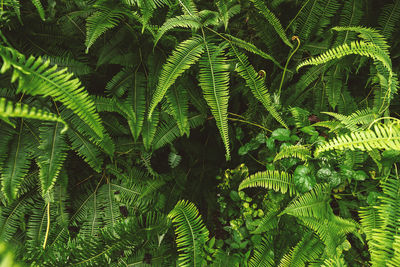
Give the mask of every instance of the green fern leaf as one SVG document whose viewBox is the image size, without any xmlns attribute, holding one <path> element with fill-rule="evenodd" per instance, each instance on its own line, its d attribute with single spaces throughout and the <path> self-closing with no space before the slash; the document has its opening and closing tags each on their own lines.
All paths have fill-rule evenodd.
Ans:
<svg viewBox="0 0 400 267">
<path fill-rule="evenodd" d="M 242 190 L 246 188 L 255 187 L 262 187 L 268 189 L 272 189 L 276 191 L 280 191 L 283 195 L 284 194 L 289 191 L 290 196 L 297 193 L 294 184 L 292 175 L 285 172 L 273 171 L 267 171 L 261 172 L 251 175 L 240 183 L 239 190 Z"/>
<path fill-rule="evenodd" d="M 287 37 L 283 28 L 279 20 L 267 7 L 264 3 L 263 1 L 257 0 L 251 0 L 256 8 L 259 10 L 260 14 L 262 14 L 274 28 L 276 32 L 285 44 L 292 48 L 293 48 L 293 46 Z"/>
<path fill-rule="evenodd" d="M 159 29 L 154 39 L 154 46 L 157 46 L 156 45 L 161 38 L 166 32 L 170 30 L 178 27 L 181 28 L 189 28 L 193 30 L 197 30 L 197 29 L 201 28 L 202 25 L 200 20 L 197 16 L 185 15 L 181 15 L 171 18 L 169 18 Z"/>
<path fill-rule="evenodd" d="M 32 3 L 36 8 L 41 19 L 44 21 L 46 20 L 45 17 L 45 12 L 43 7 L 40 1 L 41 0 L 31 0 Z"/>
<path fill-rule="evenodd" d="M 318 183 L 313 189 L 313 190 L 304 194 L 299 197 L 286 207 L 284 211 L 280 214 L 287 214 L 298 217 L 304 217 L 327 218 L 332 214 L 333 214 L 329 204 L 330 198 L 330 188 L 327 186 L 322 186 Z"/>
<path fill-rule="evenodd" d="M 203 247 L 208 240 L 209 233 L 203 222 L 196 206 L 192 203 L 187 201 L 181 200 L 175 206 L 173 210 L 171 210 L 168 216 L 176 226 L 175 232 L 177 236 L 176 241 L 178 248 L 179 256 L 178 260 L 179 266 L 203 266 Z"/>
<path fill-rule="evenodd" d="M 250 259 L 249 264 L 250 267 L 261 267 L 274 266 L 274 255 L 273 251 L 271 247 L 271 241 L 264 237 L 261 242 L 261 243 L 257 245 L 254 249 L 254 251 L 253 255 Z"/>
<path fill-rule="evenodd" d="M 193 0 L 178 0 L 178 2 L 182 7 L 182 9 L 184 13 L 189 15 L 192 16 L 196 15 L 197 11 L 198 13 L 197 8 Z"/>
<path fill-rule="evenodd" d="M 28 105 L 21 103 L 17 103 L 15 104 L 12 102 L 0 97 L 0 118 L 2 119 L 12 117 L 16 117 L 32 119 L 36 119 L 50 121 L 56 121 L 64 124 L 64 128 L 63 128 L 62 132 L 64 132 L 68 129 L 68 125 L 65 121 L 55 114 L 33 107 L 29 107 Z"/>
<path fill-rule="evenodd" d="M 200 61 L 200 71 L 199 76 L 200 86 L 203 91 L 204 97 L 211 109 L 211 111 L 214 117 L 226 150 L 226 159 L 230 160 L 230 153 L 228 129 L 228 105 L 229 93 L 228 89 L 229 79 L 229 65 L 222 53 L 224 47 L 217 47 L 210 43 L 207 43 L 207 40 L 204 40 L 205 49 L 206 51 Z"/>
<path fill-rule="evenodd" d="M 117 4 L 111 2 L 103 1 L 99 4 L 94 5 L 98 10 L 92 15 L 87 19 L 86 30 L 87 30 L 85 43 L 86 47 L 86 53 L 88 53 L 90 48 L 95 42 L 98 38 L 108 30 L 117 26 L 118 22 L 123 18 L 124 12 L 124 8 Z"/>
<path fill-rule="evenodd" d="M 159 120 L 160 114 L 158 110 L 154 110 L 152 117 L 147 119 L 144 121 L 142 134 L 143 142 L 145 149 L 148 150 L 151 148 L 152 144 L 157 128 L 157 127 Z"/>
<path fill-rule="evenodd" d="M 272 102 L 271 97 L 265 85 L 264 80 L 260 76 L 250 64 L 247 57 L 243 54 L 239 52 L 232 46 L 232 54 L 236 57 L 237 61 L 237 65 L 236 70 L 241 77 L 245 79 L 247 85 L 251 90 L 253 94 L 264 106 L 278 122 L 286 128 L 287 126 L 275 108 Z"/>
<path fill-rule="evenodd" d="M 366 43 L 362 41 L 355 42 L 351 42 L 350 46 L 346 44 L 344 44 L 330 50 L 329 50 L 315 58 L 309 59 L 301 63 L 297 66 L 297 70 L 305 66 L 310 65 L 317 65 L 326 63 L 331 60 L 340 58 L 348 55 L 355 54 L 370 57 L 381 62 L 386 69 L 391 72 L 392 70 L 391 61 L 388 55 L 384 51 L 374 44 L 369 42 Z"/>
<path fill-rule="evenodd" d="M 43 61 L 40 57 L 36 59 L 32 56 L 25 60 L 25 57 L 14 49 L 0 46 L 0 56 L 3 60 L 3 64 L 0 73 L 5 73 L 12 65 L 13 69 L 12 82 L 19 78 L 18 92 L 23 92 L 32 95 L 37 95 L 52 96 L 54 100 L 59 101 L 71 109 L 86 123 L 92 128 L 99 137 L 103 137 L 103 128 L 98 115 L 95 111 L 94 104 L 82 87 L 78 79 L 71 79 L 72 74 L 66 73 L 66 69 L 58 70 L 57 66 L 49 67 L 50 61 Z"/>
<path fill-rule="evenodd" d="M 230 44 L 246 50 L 247 51 L 260 56 L 266 59 L 271 61 L 280 68 L 284 69 L 276 59 L 272 56 L 264 52 L 258 48 L 253 44 L 245 41 L 241 39 L 228 34 L 224 34 L 223 36 L 228 39 Z"/>
<path fill-rule="evenodd" d="M 373 149 L 394 150 L 400 150 L 400 127 L 396 124 L 385 125 L 381 124 L 375 124 L 373 130 L 369 129 L 364 131 L 354 132 L 336 137 L 328 142 L 321 145 L 316 148 L 315 153 L 316 158 L 320 153 L 325 151 L 334 150 L 341 150 L 350 149 L 352 150 L 359 149 L 363 151 L 369 151 Z"/>
<path fill-rule="evenodd" d="M 165 94 L 168 89 L 182 73 L 198 60 L 201 54 L 204 50 L 204 44 L 203 39 L 199 36 L 195 36 L 178 45 L 178 46 L 169 58 L 168 58 L 161 71 L 159 81 L 151 101 L 148 117 L 150 118 L 155 108 L 158 104 L 163 98 Z"/>
<path fill-rule="evenodd" d="M 186 134 L 188 137 L 189 135 L 190 128 L 188 120 L 188 98 L 186 89 L 181 86 L 172 86 L 168 91 L 166 95 L 167 100 L 173 116 L 177 122 L 181 135 Z"/>
<path fill-rule="evenodd" d="M 396 28 L 400 19 L 400 1 L 396 0 L 392 3 L 388 4 L 384 6 L 378 18 L 379 29 L 382 34 L 387 40 L 391 39 L 392 35 Z"/>
<path fill-rule="evenodd" d="M 283 256 L 280 262 L 279 267 L 288 267 L 307 266 L 306 262 L 311 262 L 318 259 L 323 252 L 324 248 L 323 243 L 319 239 L 314 236 L 312 232 L 310 232 L 305 234 L 301 240 L 287 253 Z"/>
<path fill-rule="evenodd" d="M 27 174 L 30 164 L 30 160 L 31 156 L 28 152 L 29 145 L 31 140 L 28 139 L 29 134 L 25 130 L 23 122 L 23 118 L 19 123 L 18 127 L 9 145 L 7 153 L 7 157 L 3 164 L 1 176 L 2 190 L 5 196 L 9 201 L 14 200 L 17 195 L 20 186 L 23 178 Z"/>
<path fill-rule="evenodd" d="M 275 155 L 274 162 L 275 162 L 284 158 L 297 158 L 303 161 L 307 162 L 311 157 L 311 153 L 309 148 L 303 145 L 290 145 L 292 146 L 283 147 L 276 156 Z"/>
<path fill-rule="evenodd" d="M 42 195 L 43 197 L 48 196 L 50 191 L 54 185 L 59 174 L 61 168 L 66 158 L 66 151 L 68 147 L 65 141 L 64 137 L 61 133 L 61 127 L 58 122 L 52 124 L 48 124 L 40 128 L 40 144 L 39 148 L 42 153 L 38 158 L 37 163 L 40 169 L 39 178 L 41 183 Z"/>
</svg>

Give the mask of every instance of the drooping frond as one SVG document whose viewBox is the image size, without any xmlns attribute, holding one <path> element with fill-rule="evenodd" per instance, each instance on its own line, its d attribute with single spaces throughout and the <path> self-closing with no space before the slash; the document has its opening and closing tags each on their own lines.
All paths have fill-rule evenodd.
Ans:
<svg viewBox="0 0 400 267">
<path fill-rule="evenodd" d="M 184 13 L 189 15 L 192 16 L 196 15 L 197 11 L 198 13 L 197 8 L 193 0 L 178 0 L 178 2 L 181 6 Z"/>
<path fill-rule="evenodd" d="M 202 25 L 200 20 L 199 17 L 195 16 L 187 15 L 180 15 L 169 19 L 165 21 L 165 22 L 159 29 L 154 39 L 154 46 L 155 46 L 164 34 L 168 31 L 175 28 L 189 28 L 193 30 L 195 30 L 199 29 Z"/>
<path fill-rule="evenodd" d="M 200 61 L 200 69 L 199 76 L 200 86 L 203 91 L 204 98 L 209 106 L 214 117 L 226 150 L 226 159 L 230 160 L 230 151 L 228 129 L 228 105 L 229 93 L 228 89 L 229 79 L 229 64 L 227 64 L 227 60 L 223 54 L 223 47 L 218 47 L 204 39 L 205 52 Z"/>
<path fill-rule="evenodd" d="M 137 140 L 139 136 L 142 129 L 145 118 L 146 104 L 146 78 L 140 73 L 135 73 L 134 78 L 133 85 L 129 88 L 127 100 L 119 106 L 123 111 L 126 115 L 126 118 L 131 131 L 131 133 L 135 141 Z"/>
<path fill-rule="evenodd" d="M 235 2 L 223 0 L 221 0 L 216 3 L 220 16 L 225 28 L 225 30 L 227 30 L 229 21 L 231 17 L 232 17 L 239 13 L 241 8 L 240 4 L 235 3 Z"/>
<path fill-rule="evenodd" d="M 276 156 L 275 155 L 274 162 L 275 162 L 284 158 L 297 158 L 303 161 L 307 162 L 307 160 L 311 158 L 311 153 L 309 148 L 303 145 L 293 145 L 282 148 Z"/>
<path fill-rule="evenodd" d="M 20 186 L 23 178 L 27 174 L 30 164 L 31 156 L 28 149 L 30 145 L 30 134 L 26 132 L 24 125 L 23 119 L 21 119 L 16 130 L 16 132 L 8 145 L 8 150 L 2 152 L 7 154 L 7 158 L 4 160 L 3 165 L 1 169 L 1 178 L 2 190 L 5 196 L 9 201 L 14 200 L 17 195 Z"/>
<path fill-rule="evenodd" d="M 40 169 L 39 177 L 41 184 L 42 196 L 48 196 L 50 191 L 54 185 L 55 182 L 58 177 L 61 168 L 66 157 L 67 144 L 66 144 L 64 135 L 61 134 L 61 127 L 60 123 L 56 122 L 54 123 L 50 123 L 41 127 L 40 130 L 40 144 L 39 148 L 42 154 L 39 157 L 37 162 Z"/>
<path fill-rule="evenodd" d="M 161 71 L 159 81 L 155 91 L 153 95 L 149 109 L 149 113 L 148 115 L 150 118 L 154 110 L 157 105 L 162 99 L 168 89 L 182 73 L 198 60 L 204 50 L 204 43 L 203 39 L 199 36 L 195 36 L 178 45 L 178 47 L 173 51 L 172 55 L 168 58 Z"/>
<path fill-rule="evenodd" d="M 170 143 L 174 140 L 180 136 L 180 132 L 179 128 L 177 124 L 174 120 L 170 120 L 166 122 L 160 122 L 160 124 L 155 135 L 152 146 L 154 150 L 156 150 Z M 189 114 L 188 121 L 190 128 L 195 128 L 199 126 L 204 122 L 205 118 L 206 117 L 202 114 Z"/>
<path fill-rule="evenodd" d="M 143 143 L 146 150 L 148 150 L 151 148 L 152 144 L 157 128 L 157 126 L 159 121 L 160 113 L 158 110 L 155 110 L 150 118 L 147 118 L 144 120 L 142 132 Z"/>
<path fill-rule="evenodd" d="M 270 60 L 280 68 L 283 69 L 283 68 L 277 60 L 272 56 L 264 52 L 258 48 L 253 44 L 241 39 L 228 34 L 226 34 L 222 35 L 228 39 L 230 44 L 246 50 L 247 51 L 253 53 L 262 57 L 265 59 Z"/>
<path fill-rule="evenodd" d="M 36 11 L 37 10 L 40 17 L 44 22 L 45 20 L 45 12 L 43 6 L 40 1 L 41 0 L 31 0 L 32 4 L 36 7 Z"/>
<path fill-rule="evenodd" d="M 56 121 L 64 124 L 63 133 L 68 129 L 67 123 L 61 118 L 55 114 L 39 109 L 35 107 L 31 107 L 28 105 L 19 102 L 14 104 L 13 102 L 8 100 L 4 98 L 0 98 L 0 119 L 6 119 L 10 117 L 15 117 L 31 119 L 36 119 L 48 121 Z"/>
<path fill-rule="evenodd" d="M 334 150 L 343 150 L 348 149 L 352 150 L 359 149 L 363 151 L 369 151 L 373 149 L 394 150 L 400 150 L 400 127 L 396 124 L 391 124 L 387 125 L 381 124 L 375 124 L 372 131 L 372 129 L 363 130 L 365 131 L 352 132 L 348 134 L 341 135 L 317 147 L 315 151 L 315 155 L 316 157 L 321 153 L 325 151 Z"/>
<path fill-rule="evenodd" d="M 316 238 L 312 232 L 310 232 L 305 234 L 301 240 L 287 253 L 283 256 L 280 262 L 279 267 L 285 267 L 306 266 L 306 262 L 311 262 L 317 259 L 322 253 L 324 249 L 323 243 L 317 238 Z"/>
<path fill-rule="evenodd" d="M 236 70 L 241 77 L 245 79 L 247 85 L 251 90 L 253 94 L 263 105 L 271 114 L 274 118 L 286 128 L 287 126 L 277 111 L 274 106 L 270 95 L 265 85 L 264 80 L 260 76 L 250 64 L 247 57 L 242 53 L 238 51 L 232 46 L 231 54 L 237 59 L 237 63 Z"/>
<path fill-rule="evenodd" d="M 295 188 L 295 184 L 294 184 L 292 175 L 285 172 L 273 171 L 267 170 L 269 171 L 259 172 L 251 175 L 240 183 L 239 190 L 242 190 L 246 188 L 255 187 L 262 187 L 268 189 L 272 189 L 276 191 L 279 191 L 284 194 L 289 191 L 290 196 L 297 193 Z"/>
<path fill-rule="evenodd" d="M 175 231 L 176 235 L 176 243 L 178 247 L 179 257 L 178 261 L 180 266 L 203 266 L 202 258 L 204 253 L 202 250 L 204 245 L 208 240 L 209 233 L 203 222 L 196 206 L 192 203 L 187 201 L 181 200 L 175 206 L 173 210 L 171 210 L 168 216 L 176 227 Z"/>
<path fill-rule="evenodd" d="M 359 34 L 358 37 L 365 40 L 367 42 L 373 43 L 375 45 L 381 49 L 386 53 L 389 53 L 389 46 L 386 41 L 385 37 L 382 35 L 376 30 L 375 29 L 358 26 L 351 26 L 347 27 L 335 27 L 331 29 L 340 32 L 350 31 L 355 32 Z"/>
<path fill-rule="evenodd" d="M 285 210 L 280 214 L 287 214 L 298 217 L 304 217 L 327 218 L 331 215 L 332 211 L 329 205 L 330 197 L 330 190 L 329 186 L 317 184 L 312 191 L 306 193 L 300 196 L 285 208 Z"/>
<path fill-rule="evenodd" d="M 101 1 L 93 6 L 98 10 L 87 19 L 87 23 L 86 28 L 87 29 L 85 45 L 86 45 L 86 53 L 88 53 L 90 48 L 95 42 L 98 38 L 108 30 L 117 26 L 118 22 L 122 19 L 124 14 L 124 10 L 121 4 L 117 4 L 107 1 Z"/>
<path fill-rule="evenodd" d="M 12 65 L 13 69 L 12 82 L 18 79 L 18 92 L 23 92 L 32 95 L 52 96 L 54 100 L 59 101 L 71 109 L 86 123 L 92 128 L 99 137 L 103 137 L 103 129 L 98 115 L 95 111 L 94 103 L 82 86 L 78 79 L 72 79 L 72 74 L 66 73 L 66 69 L 60 70 L 55 66 L 50 67 L 50 60 L 44 61 L 40 58 L 29 57 L 26 61 L 24 56 L 15 50 L 11 48 L 0 46 L 0 55 L 3 60 L 3 64 L 0 73 L 5 73 Z"/>
<path fill-rule="evenodd" d="M 250 257 L 249 266 L 252 267 L 259 267 L 264 266 L 262 267 L 274 266 L 274 255 L 272 247 L 271 241 L 264 237 L 260 243 L 254 248 L 254 252 L 251 258 Z"/>
<path fill-rule="evenodd" d="M 309 59 L 301 63 L 297 66 L 297 70 L 305 66 L 312 65 L 317 65 L 326 63 L 331 60 L 340 58 L 349 55 L 353 54 L 365 56 L 372 58 L 381 62 L 388 71 L 392 71 L 391 61 L 388 55 L 380 48 L 374 44 L 369 42 L 358 41 L 350 42 L 350 47 L 348 44 L 344 44 L 337 47 L 333 48 L 314 58 Z"/>
<path fill-rule="evenodd" d="M 267 7 L 262 0 L 251 0 L 256 8 L 259 10 L 260 14 L 262 14 L 267 20 L 274 28 L 276 32 L 285 44 L 292 48 L 293 46 L 287 37 L 283 28 L 279 20 Z"/>
<path fill-rule="evenodd" d="M 346 235 L 350 233 L 354 233 L 358 227 L 357 223 L 350 219 L 344 219 L 334 215 L 333 215 L 328 219 L 319 219 L 312 217 L 302 217 L 300 218 L 303 224 L 313 230 L 323 242 L 325 245 L 325 252 L 329 258 L 337 254 L 337 247 L 343 243 L 346 239 Z"/>
<path fill-rule="evenodd" d="M 294 121 L 295 124 L 297 128 L 301 128 L 307 126 L 309 126 L 310 122 L 309 121 L 310 112 L 304 109 L 297 107 L 292 107 L 294 108 L 290 108 L 289 110 L 293 117 Z"/>
<path fill-rule="evenodd" d="M 321 112 L 327 114 L 335 118 L 341 122 L 348 129 L 352 131 L 357 131 L 361 129 L 364 129 L 369 126 L 372 122 L 378 118 L 378 115 L 371 109 L 367 108 L 362 110 L 357 110 L 357 111 L 349 115 L 348 116 L 331 112 Z"/>
<path fill-rule="evenodd" d="M 173 86 L 166 92 L 166 97 L 173 116 L 177 122 L 181 135 L 186 134 L 188 137 L 190 128 L 188 120 L 188 98 L 186 89 L 182 86 Z"/>
<path fill-rule="evenodd" d="M 379 29 L 381 33 L 387 40 L 391 40 L 392 34 L 398 25 L 398 23 L 400 19 L 400 1 L 396 0 L 392 3 L 388 4 L 384 6 L 378 18 Z"/>
</svg>

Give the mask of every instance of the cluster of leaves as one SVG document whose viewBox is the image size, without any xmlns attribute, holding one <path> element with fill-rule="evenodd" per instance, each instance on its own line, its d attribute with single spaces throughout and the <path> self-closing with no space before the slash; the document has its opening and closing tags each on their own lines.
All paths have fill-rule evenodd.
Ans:
<svg viewBox="0 0 400 267">
<path fill-rule="evenodd" d="M 295 1 L 289 0 L 197 0 L 30 0 L 3 0 L 0 6 L 0 243 L 1 262 L 20 262 L 35 266 L 126 266 L 133 265 L 156 266 L 366 266 L 400 266 L 398 206 L 400 147 L 399 105 L 397 99 L 400 1 L 320 0 Z"/>
</svg>

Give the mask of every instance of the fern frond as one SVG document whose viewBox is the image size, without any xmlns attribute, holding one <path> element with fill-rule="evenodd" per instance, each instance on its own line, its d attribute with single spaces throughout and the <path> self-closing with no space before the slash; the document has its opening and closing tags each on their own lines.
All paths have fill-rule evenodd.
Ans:
<svg viewBox="0 0 400 267">
<path fill-rule="evenodd" d="M 255 46 L 255 45 L 244 40 L 228 34 L 223 34 L 224 37 L 227 38 L 230 44 L 246 50 L 247 51 L 260 56 L 266 59 L 271 61 L 280 68 L 283 69 L 283 68 L 277 60 L 271 55 L 264 52 Z"/>
<path fill-rule="evenodd" d="M 340 32 L 347 31 L 351 31 L 355 32 L 359 34 L 358 37 L 363 39 L 367 42 L 369 42 L 375 45 L 381 49 L 386 53 L 389 53 L 389 46 L 386 41 L 384 37 L 376 30 L 375 29 L 358 26 L 351 26 L 347 27 L 334 27 L 331 29 Z"/>
<path fill-rule="evenodd" d="M 231 17 L 232 17 L 239 13 L 241 8 L 240 4 L 236 4 L 235 2 L 230 2 L 232 1 L 227 2 L 226 0 L 221 0 L 216 3 L 220 16 L 225 28 L 225 30 L 227 30 L 229 21 Z"/>
<path fill-rule="evenodd" d="M 306 226 L 313 230 L 324 243 L 325 245 L 325 251 L 328 257 L 331 257 L 337 254 L 336 248 L 345 241 L 347 233 L 354 233 L 358 227 L 357 223 L 350 219 L 344 219 L 334 215 L 327 219 L 319 219 L 312 217 L 301 217 L 301 220 L 304 224 Z"/>
<path fill-rule="evenodd" d="M 197 12 L 197 8 L 193 0 L 178 0 L 178 2 L 181 6 L 184 13 L 189 15 L 192 16 L 196 15 Z"/>
<path fill-rule="evenodd" d="M 179 154 L 172 152 L 171 152 L 168 157 L 168 162 L 170 167 L 172 168 L 176 168 L 179 164 L 182 158 Z"/>
<path fill-rule="evenodd" d="M 278 267 L 307 266 L 306 263 L 318 259 L 323 252 L 324 248 L 323 243 L 319 239 L 314 236 L 312 232 L 310 232 L 305 234 L 301 240 L 287 253 L 283 256 Z"/>
<path fill-rule="evenodd" d="M 239 52 L 232 46 L 232 55 L 234 55 L 237 60 L 237 65 L 235 71 L 237 71 L 240 76 L 245 79 L 247 85 L 251 90 L 253 94 L 263 105 L 271 114 L 278 122 L 286 128 L 288 127 L 283 120 L 280 115 L 274 107 L 271 97 L 265 85 L 264 80 L 260 76 L 250 64 L 247 57 L 243 54 Z"/>
<path fill-rule="evenodd" d="M 204 98 L 209 106 L 214 117 L 226 150 L 226 159 L 230 160 L 230 153 L 228 129 L 228 105 L 229 93 L 228 89 L 229 79 L 229 65 L 222 52 L 223 47 L 217 47 L 211 43 L 204 39 L 205 52 L 200 61 L 200 71 L 199 76 L 200 86 L 203 90 Z"/>
<path fill-rule="evenodd" d="M 251 258 L 250 257 L 249 266 L 251 267 L 255 267 L 266 266 L 264 267 L 270 266 L 274 266 L 274 255 L 273 250 L 271 247 L 271 241 L 264 237 L 263 237 L 261 242 L 254 248 L 254 252 Z"/>
<path fill-rule="evenodd" d="M 179 128 L 181 135 L 186 134 L 188 137 L 190 128 L 188 120 L 188 98 L 186 89 L 181 86 L 173 86 L 166 92 L 166 97 L 170 108 Z"/>
<path fill-rule="evenodd" d="M 310 124 L 309 120 L 310 112 L 304 109 L 297 107 L 293 107 L 289 109 L 289 110 L 293 117 L 297 128 L 301 128 L 307 126 L 311 125 Z"/>
<path fill-rule="evenodd" d="M 246 188 L 255 187 L 262 187 L 268 189 L 272 189 L 276 191 L 280 191 L 283 195 L 284 194 L 289 191 L 289 195 L 297 194 L 293 180 L 292 175 L 285 172 L 273 171 L 269 171 L 259 172 L 251 175 L 240 183 L 238 190 L 242 190 Z"/>
<path fill-rule="evenodd" d="M 351 27 L 360 25 L 361 20 L 364 14 L 365 14 L 364 9 L 364 5 L 362 1 L 351 0 L 344 2 L 344 4 L 340 15 L 339 26 L 342 27 Z M 350 31 L 339 32 L 334 45 L 340 45 L 346 43 L 355 39 L 355 33 Z"/>
<path fill-rule="evenodd" d="M 371 207 L 360 207 L 359 211 L 358 212 L 360 219 L 361 226 L 363 231 L 366 235 L 366 237 L 367 241 L 368 241 L 372 240 L 372 236 L 374 231 L 374 229 L 378 229 L 382 227 L 382 221 L 379 217 L 378 209 L 370 206 Z"/>
<path fill-rule="evenodd" d="M 303 161 L 307 162 L 307 160 L 311 158 L 311 153 L 309 148 L 303 145 L 291 145 L 280 150 L 280 152 L 275 156 L 274 161 L 275 162 L 284 158 L 297 158 Z"/>
<path fill-rule="evenodd" d="M 341 150 L 350 149 L 352 150 L 359 149 L 363 151 L 368 151 L 374 149 L 400 150 L 400 127 L 396 124 L 391 124 L 387 125 L 381 124 L 374 124 L 373 130 L 369 129 L 363 131 L 355 132 L 339 136 L 317 147 L 315 151 L 315 155 L 316 157 L 321 153 L 325 151 L 334 150 Z"/>
<path fill-rule="evenodd" d="M 42 153 L 38 158 L 37 163 L 40 169 L 39 178 L 41 183 L 42 195 L 43 197 L 48 196 L 50 191 L 54 185 L 64 161 L 65 161 L 66 157 L 66 151 L 68 147 L 65 141 L 65 137 L 61 133 L 61 128 L 58 122 L 54 123 L 45 125 L 40 128 L 40 144 L 39 148 Z"/>
<path fill-rule="evenodd" d="M 311 191 L 304 194 L 300 196 L 291 203 L 285 209 L 281 214 L 287 214 L 298 217 L 307 217 L 324 218 L 328 218 L 332 214 L 332 210 L 329 205 L 330 197 L 330 190 L 329 186 L 317 184 Z"/>
<path fill-rule="evenodd" d="M 349 55 L 353 54 L 365 56 L 372 58 L 381 62 L 386 69 L 391 72 L 392 70 L 392 66 L 391 61 L 388 55 L 380 48 L 374 44 L 369 42 L 358 41 L 350 42 L 350 47 L 348 44 L 344 44 L 331 49 L 316 57 L 304 61 L 297 66 L 297 70 L 305 66 L 312 65 L 317 65 L 326 63 L 331 60 L 340 58 Z"/>
<path fill-rule="evenodd" d="M 172 85 L 179 76 L 200 58 L 200 56 L 204 50 L 204 44 L 203 39 L 199 36 L 195 36 L 178 45 L 178 47 L 173 51 L 172 55 L 168 58 L 161 71 L 159 81 L 155 91 L 153 95 L 149 109 L 148 117 L 150 118 L 157 104 L 161 101 L 169 87 Z"/>
<path fill-rule="evenodd" d="M 257 0 L 251 0 L 256 8 L 260 11 L 258 12 L 263 15 L 267 20 L 274 28 L 276 32 L 284 43 L 290 47 L 293 48 L 292 44 L 287 37 L 283 28 L 279 20 L 267 7 L 264 3 L 263 1 Z"/>
<path fill-rule="evenodd" d="M 88 53 L 90 48 L 95 42 L 98 38 L 108 30 L 117 26 L 118 22 L 123 18 L 124 14 L 124 8 L 120 5 L 105 1 L 102 1 L 98 4 L 93 6 L 99 10 L 96 12 L 87 19 L 86 30 L 87 30 L 85 43 L 86 47 L 86 53 Z"/>
<path fill-rule="evenodd" d="M 156 45 L 163 35 L 168 31 L 175 28 L 189 28 L 193 30 L 195 30 L 200 29 L 202 25 L 200 20 L 197 16 L 185 15 L 180 15 L 169 19 L 165 21 L 165 22 L 159 29 L 154 39 L 154 46 L 157 46 Z"/>
<path fill-rule="evenodd" d="M 68 128 L 67 123 L 61 118 L 55 114 L 39 109 L 35 107 L 31 107 L 28 105 L 19 102 L 14 104 L 13 102 L 6 99 L 0 97 L 0 119 L 8 118 L 11 117 L 15 117 L 31 119 L 36 119 L 48 121 L 56 121 L 64 124 L 62 132 L 65 132 Z"/>
<path fill-rule="evenodd" d="M 359 128 L 358 125 L 361 125 L 361 129 L 365 128 L 371 124 L 374 120 L 378 118 L 378 115 L 371 109 L 367 108 L 362 110 L 357 110 L 357 111 L 349 115 L 348 116 L 331 112 L 323 112 L 321 113 L 327 114 L 335 118 L 341 122 L 348 129 L 352 131 L 356 131 L 360 130 L 360 126 Z"/>
<path fill-rule="evenodd" d="M 381 13 L 378 18 L 379 29 L 382 34 L 387 40 L 391 40 L 392 34 L 396 28 L 400 19 L 400 1 L 396 0 L 392 3 L 388 4 L 383 7 Z"/>
<path fill-rule="evenodd" d="M 262 219 L 261 220 L 257 225 L 257 228 L 253 231 L 250 233 L 255 234 L 262 234 L 278 227 L 278 212 L 277 210 L 269 209 Z"/>
<path fill-rule="evenodd" d="M 5 73 L 12 65 L 13 69 L 12 82 L 19 79 L 18 92 L 23 92 L 32 95 L 37 95 L 52 96 L 54 100 L 62 102 L 66 106 L 71 109 L 86 123 L 92 128 L 99 137 L 103 137 L 103 128 L 98 115 L 95 111 L 94 103 L 89 97 L 87 92 L 81 86 L 79 79 L 72 79 L 72 74 L 66 73 L 66 69 L 58 70 L 56 66 L 49 67 L 50 61 L 44 61 L 40 58 L 29 57 L 26 61 L 24 56 L 15 50 L 11 48 L 0 46 L 0 56 L 3 60 L 3 64 L 0 73 Z"/>
<path fill-rule="evenodd" d="M 146 80 L 144 76 L 140 73 L 135 73 L 133 83 L 134 83 L 128 92 L 128 96 L 125 102 L 120 105 L 120 109 L 123 110 L 127 117 L 129 128 L 130 126 L 131 133 L 135 141 L 137 140 L 139 136 L 143 126 L 145 118 L 146 104 Z"/>
<path fill-rule="evenodd" d="M 23 119 L 17 124 L 19 124 L 13 137 L 8 146 L 8 149 L 6 153 L 7 157 L 3 163 L 1 177 L 2 190 L 7 200 L 11 201 L 15 199 L 23 178 L 27 174 L 30 164 L 31 156 L 28 149 L 31 143 L 29 138 L 30 134 L 26 132 L 24 125 Z"/>
<path fill-rule="evenodd" d="M 151 118 L 148 118 L 144 121 L 143 126 L 142 133 L 143 143 L 146 150 L 148 150 L 151 148 L 152 144 L 157 128 L 157 126 L 159 122 L 160 112 L 157 110 L 155 110 L 152 115 Z"/>
<path fill-rule="evenodd" d="M 40 1 L 41 0 L 31 0 L 32 3 L 36 8 L 41 19 L 44 21 L 46 20 L 45 17 L 45 12 L 43 6 Z"/>
<path fill-rule="evenodd" d="M 178 261 L 180 266 L 202 266 L 203 262 L 203 252 L 202 250 L 204 245 L 208 240 L 209 233 L 203 222 L 196 206 L 192 203 L 187 201 L 181 200 L 175 206 L 173 210 L 171 210 L 168 216 L 176 226 L 175 232 L 177 236 L 176 241 L 178 247 L 179 257 Z"/>
<path fill-rule="evenodd" d="M 161 121 L 154 138 L 152 146 L 154 150 L 156 150 L 170 143 L 174 140 L 180 136 L 180 131 L 178 126 L 174 120 L 170 120 L 166 122 L 162 121 Z M 190 126 L 190 128 L 195 128 L 199 126 L 204 122 L 205 118 L 206 117 L 202 114 L 194 114 L 188 116 L 188 122 Z"/>
</svg>

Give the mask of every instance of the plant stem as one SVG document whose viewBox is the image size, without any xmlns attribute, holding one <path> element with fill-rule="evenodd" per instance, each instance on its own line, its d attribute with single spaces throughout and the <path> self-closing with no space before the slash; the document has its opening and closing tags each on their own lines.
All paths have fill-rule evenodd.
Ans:
<svg viewBox="0 0 400 267">
<path fill-rule="evenodd" d="M 293 35 L 292 40 L 295 40 L 299 43 L 298 44 L 297 46 L 289 56 L 286 62 L 283 73 L 280 85 L 278 92 L 278 96 L 280 96 L 281 92 L 281 88 L 282 88 L 285 75 L 286 71 L 287 71 L 287 67 L 289 63 L 290 60 L 294 54 L 299 48 L 301 42 L 298 36 L 294 36 Z"/>
<path fill-rule="evenodd" d="M 50 225 L 50 202 L 48 202 L 47 207 L 47 224 L 46 233 L 43 246 L 43 249 L 47 248 L 46 247 L 47 242 L 49 233 Z"/>
</svg>

